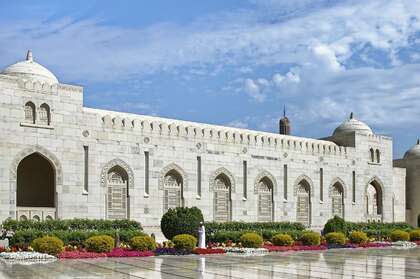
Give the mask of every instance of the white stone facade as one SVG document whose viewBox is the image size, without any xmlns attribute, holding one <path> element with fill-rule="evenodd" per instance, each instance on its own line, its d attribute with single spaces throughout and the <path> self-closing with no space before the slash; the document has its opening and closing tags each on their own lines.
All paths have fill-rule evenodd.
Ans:
<svg viewBox="0 0 420 279">
<path fill-rule="evenodd" d="M 318 230 L 335 212 L 350 221 L 380 220 L 385 222 L 405 221 L 405 169 L 393 167 L 392 138 L 373 134 L 365 124 L 353 118 L 347 121 L 330 137 L 320 140 L 154 117 L 94 109 L 83 107 L 83 87 L 57 83 L 54 78 L 37 80 L 36 73 L 26 77 L 21 65 L 17 74 L 10 70 L 0 75 L 0 108 L 2 131 L 0 138 L 0 219 L 10 218 L 120 218 L 127 217 L 141 222 L 145 227 L 158 226 L 165 209 L 176 205 L 197 206 L 202 210 L 206 220 L 281 221 L 294 221 L 299 220 Z M 46 159 L 53 167 L 55 188 L 54 205 L 41 208 L 17 205 L 18 169 L 23 159 L 35 153 Z M 373 212 L 368 210 L 373 201 L 368 200 L 369 184 L 376 190 Z M 26 187 L 37 187 L 36 181 L 23 177 Z"/>
</svg>

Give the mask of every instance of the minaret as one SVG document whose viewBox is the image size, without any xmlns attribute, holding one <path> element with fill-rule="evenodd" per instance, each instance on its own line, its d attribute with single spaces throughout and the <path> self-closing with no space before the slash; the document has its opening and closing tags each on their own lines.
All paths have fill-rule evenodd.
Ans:
<svg viewBox="0 0 420 279">
<path fill-rule="evenodd" d="M 280 119 L 279 124 L 279 133 L 283 135 L 290 135 L 291 133 L 291 129 L 290 122 L 286 115 L 286 107 L 284 106 L 283 117 Z"/>
</svg>

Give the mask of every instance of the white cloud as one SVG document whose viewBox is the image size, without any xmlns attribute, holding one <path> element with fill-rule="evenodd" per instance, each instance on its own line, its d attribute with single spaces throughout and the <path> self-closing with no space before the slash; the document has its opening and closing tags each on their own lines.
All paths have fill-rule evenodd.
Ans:
<svg viewBox="0 0 420 279">
<path fill-rule="evenodd" d="M 327 69 L 334 71 L 338 71 L 342 69 L 342 68 L 341 64 L 337 61 L 337 58 L 333 49 L 326 45 L 322 44 L 318 44 L 314 46 L 313 45 L 312 50 L 315 55 L 319 60 L 321 62 L 327 67 Z"/>
<path fill-rule="evenodd" d="M 263 102 L 265 99 L 265 95 L 261 93 L 260 86 L 259 88 L 258 84 L 251 79 L 247 78 L 249 79 L 245 79 L 244 84 L 244 89 L 251 98 L 258 102 Z"/>
<path fill-rule="evenodd" d="M 244 128 L 242 129 L 248 128 L 248 124 L 246 122 L 238 120 L 234 120 L 236 121 L 232 121 L 225 124 L 226 126 L 238 128 Z"/>
</svg>

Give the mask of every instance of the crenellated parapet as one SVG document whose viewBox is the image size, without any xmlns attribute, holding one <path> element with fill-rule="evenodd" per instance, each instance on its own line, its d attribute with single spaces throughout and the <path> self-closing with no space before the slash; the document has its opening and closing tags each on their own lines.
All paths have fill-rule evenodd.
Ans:
<svg viewBox="0 0 420 279">
<path fill-rule="evenodd" d="M 275 149 L 282 149 L 308 153 L 343 156 L 349 151 L 347 147 L 341 146 L 329 141 L 305 138 L 244 129 L 226 127 L 222 126 L 174 120 L 156 117 L 114 112 L 88 108 L 84 108 L 85 112 L 98 114 L 98 123 L 102 128 L 113 130 L 121 130 L 150 136 L 178 138 L 204 141 L 218 143 L 236 144 L 261 147 Z"/>
</svg>

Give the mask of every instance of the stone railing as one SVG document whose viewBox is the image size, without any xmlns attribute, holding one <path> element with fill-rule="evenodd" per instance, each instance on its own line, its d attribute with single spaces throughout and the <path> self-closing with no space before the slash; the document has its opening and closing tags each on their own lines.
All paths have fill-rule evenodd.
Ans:
<svg viewBox="0 0 420 279">
<path fill-rule="evenodd" d="M 16 210 L 16 219 L 19 220 L 38 220 L 36 221 L 51 220 L 56 219 L 56 208 L 52 207 L 17 207 Z"/>
</svg>

